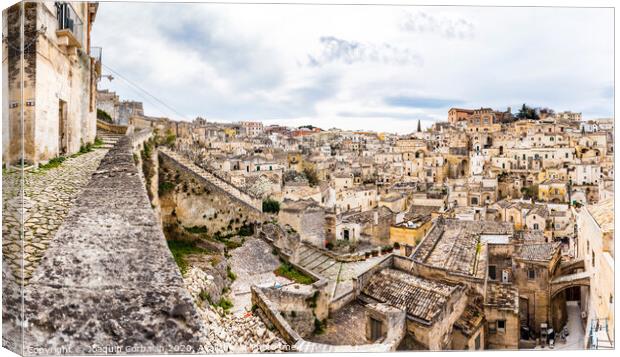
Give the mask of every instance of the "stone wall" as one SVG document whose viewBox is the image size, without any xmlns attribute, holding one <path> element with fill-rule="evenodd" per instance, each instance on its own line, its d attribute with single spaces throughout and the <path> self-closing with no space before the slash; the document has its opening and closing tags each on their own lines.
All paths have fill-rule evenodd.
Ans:
<svg viewBox="0 0 620 357">
<path fill-rule="evenodd" d="M 163 225 L 180 225 L 184 227 L 200 227 L 204 226 L 208 228 L 207 234 L 213 235 L 218 233 L 222 235 L 233 233 L 245 225 L 251 225 L 261 221 L 262 213 L 258 210 L 233 196 L 228 192 L 186 166 L 182 165 L 163 150 L 159 150 L 159 196 Z"/>
<path fill-rule="evenodd" d="M 395 351 L 398 345 L 397 339 L 383 341 L 382 343 L 358 345 L 353 346 L 349 345 L 329 345 L 312 342 L 305 340 L 296 332 L 279 312 L 277 304 L 270 300 L 260 287 L 252 286 L 252 301 L 254 305 L 262 311 L 266 319 L 278 330 L 290 347 L 291 351 L 308 353 L 314 352 L 384 352 Z"/>
<path fill-rule="evenodd" d="M 287 291 L 280 289 L 264 289 L 262 290 L 269 299 L 276 304 L 281 315 L 298 334 L 302 337 L 308 337 L 313 333 L 315 328 L 314 323 L 315 316 L 313 309 L 314 294 L 319 292 L 313 289 L 303 289 L 301 292 Z"/>
<path fill-rule="evenodd" d="M 180 353 L 199 350 L 204 344 L 204 327 L 193 301 L 186 289 L 180 273 L 168 248 L 160 225 L 150 205 L 140 174 L 134 162 L 132 137 L 124 136 L 106 155 L 89 183 L 80 195 L 59 230 L 25 291 L 25 316 L 29 323 L 25 338 L 27 354 L 88 354 L 141 352 L 146 353 Z"/>
<path fill-rule="evenodd" d="M 262 199 L 252 194 L 247 192 L 212 172 L 199 167 L 185 157 L 180 154 L 162 147 L 159 155 L 167 158 L 185 171 L 191 173 L 199 179 L 209 183 L 216 188 L 230 195 L 232 199 L 238 200 L 240 203 L 244 204 L 262 213 Z"/>
</svg>

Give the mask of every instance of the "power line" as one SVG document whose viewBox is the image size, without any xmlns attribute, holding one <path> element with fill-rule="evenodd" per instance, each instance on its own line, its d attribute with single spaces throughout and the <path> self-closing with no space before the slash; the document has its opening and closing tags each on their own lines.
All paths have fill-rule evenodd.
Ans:
<svg viewBox="0 0 620 357">
<path fill-rule="evenodd" d="M 152 98 L 177 115 L 183 119 L 187 119 L 184 115 L 167 104 L 162 100 L 158 98 L 137 84 L 133 82 L 121 74 L 117 71 L 102 63 L 102 66 L 109 70 L 136 88 Z"/>
</svg>

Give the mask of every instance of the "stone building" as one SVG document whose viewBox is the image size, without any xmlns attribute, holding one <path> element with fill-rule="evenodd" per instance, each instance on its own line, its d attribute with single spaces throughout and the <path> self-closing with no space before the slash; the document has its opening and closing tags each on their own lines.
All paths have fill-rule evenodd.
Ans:
<svg viewBox="0 0 620 357">
<path fill-rule="evenodd" d="M 132 117 L 144 117 L 143 102 L 131 101 L 126 100 L 121 102 L 119 106 L 118 119 L 117 121 L 119 125 L 128 125 Z"/>
<path fill-rule="evenodd" d="M 317 202 L 311 199 L 293 201 L 286 198 L 282 203 L 278 216 L 279 222 L 284 225 L 288 225 L 298 232 L 300 237 L 303 242 L 307 242 L 318 247 L 325 247 L 325 211 Z"/>
<path fill-rule="evenodd" d="M 7 59 L 3 64 L 3 155 L 4 163 L 17 164 L 22 158 L 25 164 L 37 164 L 59 156 L 76 153 L 81 146 L 94 141 L 96 134 L 96 83 L 99 75 L 95 57 L 91 57 L 90 46 L 90 34 L 99 4 L 87 2 L 27 2 L 14 5 L 3 12 L 3 36 L 6 40 L 3 44 Z M 23 5 L 25 11 L 23 63 L 21 59 L 20 9 Z M 23 76 L 23 98 L 20 97 L 20 85 Z M 21 118 L 23 110 L 23 125 Z"/>
<path fill-rule="evenodd" d="M 97 90 L 97 109 L 103 111 L 109 115 L 115 125 L 119 123 L 120 100 L 118 95 L 114 92 L 104 89 L 106 90 Z"/>
<path fill-rule="evenodd" d="M 596 204 L 580 209 L 577 219 L 578 235 L 575 247 L 577 260 L 583 260 L 584 271 L 590 276 L 590 287 L 584 286 L 580 287 L 581 292 L 580 305 L 587 316 L 586 323 L 586 329 L 587 337 L 586 342 L 596 340 L 600 346 L 608 346 L 613 339 L 615 331 L 615 320 L 614 305 L 615 301 L 614 288 L 614 264 L 615 260 L 614 243 L 614 200 L 612 196 Z M 597 346 L 578 346 L 584 348 Z"/>
</svg>

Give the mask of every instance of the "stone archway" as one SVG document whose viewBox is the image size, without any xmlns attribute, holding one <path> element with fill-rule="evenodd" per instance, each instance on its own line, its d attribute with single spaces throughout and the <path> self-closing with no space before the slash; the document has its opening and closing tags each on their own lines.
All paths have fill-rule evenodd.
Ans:
<svg viewBox="0 0 620 357">
<path fill-rule="evenodd" d="M 552 280 L 550 284 L 550 304 L 549 317 L 553 327 L 556 331 L 562 328 L 570 317 L 570 313 L 580 315 L 582 307 L 587 305 L 587 299 L 589 299 L 589 294 L 590 276 L 589 272 L 580 272 L 561 276 Z M 569 300 L 571 300 L 571 312 L 567 309 Z M 572 316 L 573 319 L 578 318 L 580 320 L 581 316 Z M 567 265 L 566 269 L 571 269 Z"/>
</svg>

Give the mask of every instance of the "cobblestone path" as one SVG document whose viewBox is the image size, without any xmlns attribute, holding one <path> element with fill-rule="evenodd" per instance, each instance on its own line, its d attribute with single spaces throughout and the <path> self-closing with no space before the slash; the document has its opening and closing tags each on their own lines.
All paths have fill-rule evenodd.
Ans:
<svg viewBox="0 0 620 357">
<path fill-rule="evenodd" d="M 59 167 L 41 170 L 24 171 L 24 281 L 29 280 L 55 234 L 81 190 L 88 182 L 105 154 L 109 150 L 100 148 L 72 158 L 67 158 Z M 16 279 L 21 279 L 21 263 L 22 255 L 19 236 L 19 211 L 20 203 L 19 190 L 19 172 L 5 172 L 2 177 L 3 195 L 2 249 L 3 257 L 11 267 Z"/>
</svg>

